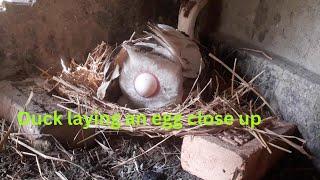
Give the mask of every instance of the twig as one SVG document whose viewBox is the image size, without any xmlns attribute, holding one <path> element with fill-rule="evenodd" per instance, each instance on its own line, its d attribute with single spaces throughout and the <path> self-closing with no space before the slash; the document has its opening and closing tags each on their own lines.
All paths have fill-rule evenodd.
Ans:
<svg viewBox="0 0 320 180">
<path fill-rule="evenodd" d="M 113 169 L 128 163 L 137 158 L 138 158 L 151 151 L 160 145 L 173 136 L 174 135 L 171 135 L 167 137 L 152 147 L 144 152 L 125 161 L 115 166 L 111 167 L 111 169 Z"/>
<path fill-rule="evenodd" d="M 238 48 L 241 50 L 251 51 L 262 54 L 263 55 L 270 60 L 272 60 L 274 59 L 263 51 L 254 49 L 246 48 Z"/>
<path fill-rule="evenodd" d="M 69 83 L 60 78 L 58 78 L 55 76 L 54 75 L 52 79 L 64 85 L 65 86 L 66 86 L 74 90 L 75 91 L 85 95 L 87 95 L 90 93 L 86 92 L 85 92 L 82 90 L 73 85 L 72 85 Z"/>
<path fill-rule="evenodd" d="M 251 85 L 242 78 L 236 73 L 234 73 L 235 77 L 236 77 L 249 88 L 264 101 L 264 102 L 269 108 L 272 112 L 273 113 L 275 114 L 275 111 L 273 109 L 263 96 L 252 87 L 251 86 Z M 232 73 L 234 71 L 219 59 L 215 56 L 213 54 L 209 53 L 209 56 L 213 59 L 220 63 L 222 65 L 229 71 Z"/>
<path fill-rule="evenodd" d="M 86 172 L 84 168 L 79 165 L 67 160 L 54 157 L 46 155 L 32 147 L 26 144 L 18 139 L 14 138 L 11 138 L 11 140 L 12 140 L 18 144 L 26 148 L 32 152 L 45 159 L 50 160 L 62 162 L 68 163 L 77 167 L 90 176 L 90 175 L 87 171 Z"/>
<path fill-rule="evenodd" d="M 231 94 L 233 97 L 234 93 L 234 75 L 235 77 L 234 73 L 235 75 L 235 70 L 237 62 L 237 57 L 234 62 L 233 71 L 232 72 L 231 87 Z"/>
</svg>

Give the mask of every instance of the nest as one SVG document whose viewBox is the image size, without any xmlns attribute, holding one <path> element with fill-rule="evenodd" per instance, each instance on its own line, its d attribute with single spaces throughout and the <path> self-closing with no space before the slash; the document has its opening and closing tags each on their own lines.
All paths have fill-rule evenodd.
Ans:
<svg viewBox="0 0 320 180">
<path fill-rule="evenodd" d="M 28 166 L 15 164 L 12 171 L 21 172 L 18 176 L 29 177 L 29 167 L 33 168 L 32 172 L 39 172 L 38 178 L 50 177 L 56 175 L 63 179 L 67 175 L 80 178 L 91 177 L 97 179 L 103 179 L 116 176 L 125 179 L 136 177 L 141 177 L 140 170 L 147 169 L 162 161 L 169 166 L 176 166 L 177 168 L 166 168 L 167 174 L 173 174 L 173 171 L 182 171 L 178 157 L 180 151 L 176 141 L 166 141 L 172 137 L 182 137 L 186 135 L 201 135 L 214 136 L 232 145 L 239 146 L 255 138 L 272 154 L 271 147 L 290 153 L 288 149 L 272 143 L 274 139 L 280 140 L 286 144 L 291 146 L 309 157 L 311 156 L 302 148 L 306 141 L 296 137 L 277 134 L 272 131 L 272 127 L 279 119 L 274 113 L 267 101 L 257 91 L 252 84 L 260 74 L 248 82 L 243 79 L 235 72 L 235 68 L 230 68 L 210 52 L 206 60 L 220 65 L 224 72 L 228 72 L 230 76 L 217 72 L 212 72 L 212 68 L 204 69 L 193 83 L 188 96 L 182 104 L 155 110 L 147 109 L 135 109 L 123 106 L 115 103 L 120 91 L 117 81 L 120 71 L 118 65 L 121 61 L 121 50 L 117 53 L 114 49 L 103 42 L 89 54 L 85 63 L 81 66 L 72 60 L 68 67 L 62 60 L 63 71 L 57 76 L 51 76 L 44 71 L 40 69 L 43 73 L 50 76 L 49 83 L 51 85 L 49 91 L 53 92 L 53 96 L 61 101 L 58 106 L 72 112 L 81 114 L 102 113 L 113 114 L 118 112 L 123 116 L 129 113 L 134 114 L 144 113 L 148 120 L 154 114 L 180 114 L 184 117 L 189 114 L 196 114 L 200 109 L 203 114 L 222 115 L 230 114 L 234 116 L 258 114 L 263 118 L 261 124 L 253 129 L 249 126 L 240 125 L 239 119 L 234 119 L 233 126 L 207 126 L 203 125 L 189 126 L 186 118 L 182 119 L 183 128 L 178 130 L 167 130 L 160 126 L 156 126 L 148 121 L 145 125 L 133 126 L 128 126 L 122 118 L 121 125 L 117 131 L 107 126 L 93 124 L 89 127 L 99 131 L 91 137 L 102 133 L 103 137 L 97 137 L 96 141 L 99 146 L 93 148 L 88 151 L 81 149 L 70 151 L 65 150 L 57 140 L 54 144 L 54 150 L 45 154 L 24 142 L 29 141 L 18 133 L 11 133 L 11 126 L 7 127 L 4 120 L 1 128 L 10 130 L 1 132 L 4 138 L 0 142 L 0 150 L 2 150 L 8 139 L 8 151 L 4 158 L 9 162 L 20 162 L 19 157 L 29 156 L 31 158 L 24 158 Z M 106 137 L 106 133 L 124 134 L 120 138 L 116 136 Z M 30 151 L 27 152 L 16 148 L 17 144 Z M 228 77 L 230 83 L 225 83 L 223 77 Z M 0 177 L 12 177 L 4 172 Z M 112 138 L 113 148 L 109 145 L 109 138 Z M 139 168 L 138 163 L 147 167 L 147 168 Z M 134 136 L 144 136 L 140 138 L 130 138 Z M 105 90 L 105 94 L 98 93 Z M 161 137 L 160 141 L 154 137 Z M 159 168 L 165 168 L 164 164 Z M 129 144 L 134 139 L 135 141 Z"/>
<path fill-rule="evenodd" d="M 235 68 L 230 68 L 214 55 L 209 53 L 207 60 L 219 64 L 223 69 L 231 74 L 230 86 L 221 90 L 217 74 L 210 72 L 201 72 L 196 80 L 195 80 L 188 96 L 183 103 L 174 106 L 170 106 L 155 110 L 147 109 L 134 109 L 119 105 L 106 97 L 110 96 L 114 97 L 119 95 L 120 90 L 117 83 L 117 79 L 120 73 L 117 65 L 121 60 L 121 50 L 116 56 L 114 49 L 103 42 L 90 53 L 84 65 L 79 65 L 72 60 L 70 67 L 66 67 L 62 62 L 64 69 L 60 76 L 55 76 L 51 79 L 55 82 L 55 90 L 59 93 L 55 97 L 61 100 L 59 106 L 75 113 L 89 114 L 93 112 L 112 114 L 118 112 L 123 117 L 127 114 L 143 114 L 147 116 L 147 123 L 134 126 L 126 124 L 125 119 L 121 117 L 121 124 L 119 129 L 115 130 L 109 126 L 92 124 L 89 128 L 94 128 L 104 132 L 113 133 L 124 133 L 133 136 L 137 136 L 162 137 L 166 139 L 173 136 L 181 137 L 187 135 L 202 135 L 219 136 L 223 131 L 232 130 L 240 134 L 246 133 L 260 141 L 262 145 L 268 149 L 271 154 L 270 146 L 289 152 L 287 149 L 268 143 L 268 139 L 279 139 L 290 145 L 307 155 L 303 148 L 304 140 L 298 138 L 300 145 L 295 144 L 291 139 L 296 137 L 289 137 L 275 134 L 271 131 L 273 122 L 279 121 L 279 117 L 275 116 L 271 107 L 263 96 L 261 96 L 252 83 L 256 80 L 259 75 L 248 82 L 243 79 L 235 72 Z M 235 117 L 233 124 L 229 126 L 224 125 L 220 126 L 206 126 L 202 124 L 195 126 L 188 125 L 186 115 L 191 114 L 197 114 L 201 110 L 203 114 L 221 115 L 225 115 L 229 114 Z M 177 130 L 168 130 L 160 126 L 156 126 L 149 121 L 154 114 L 169 114 L 173 115 L 178 114 L 182 115 L 181 121 L 184 128 Z M 253 115 L 258 113 L 262 119 L 261 125 L 250 129 L 250 125 L 246 126 L 240 125 L 238 116 L 243 115 Z M 99 99 L 99 88 L 102 88 L 106 92 L 106 96 L 103 100 Z M 206 79 L 205 84 L 200 74 L 215 74 L 211 77 Z M 67 106 L 71 104 L 76 105 L 78 108 L 72 109 Z"/>
</svg>

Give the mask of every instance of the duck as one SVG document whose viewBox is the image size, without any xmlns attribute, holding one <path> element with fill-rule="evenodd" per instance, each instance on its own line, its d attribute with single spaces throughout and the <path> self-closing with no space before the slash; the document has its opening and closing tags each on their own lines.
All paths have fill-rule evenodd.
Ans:
<svg viewBox="0 0 320 180">
<path fill-rule="evenodd" d="M 121 70 L 119 79 L 119 83 L 123 96 L 120 104 L 130 104 L 135 107 L 140 108 L 152 108 L 150 109 L 160 108 L 181 103 L 184 92 L 183 87 L 183 83 L 186 78 L 195 78 L 197 77 L 202 64 L 202 58 L 199 48 L 196 43 L 191 40 L 188 36 L 170 26 L 162 24 L 155 25 L 153 24 L 148 24 L 149 32 L 145 32 L 147 36 L 133 40 L 131 39 L 122 43 L 122 47 L 126 52 L 127 56 L 121 65 Z"/>
</svg>

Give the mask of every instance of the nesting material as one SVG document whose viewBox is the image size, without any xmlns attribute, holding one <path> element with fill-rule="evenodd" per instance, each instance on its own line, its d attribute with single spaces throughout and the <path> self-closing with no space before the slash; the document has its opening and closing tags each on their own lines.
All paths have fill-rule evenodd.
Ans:
<svg viewBox="0 0 320 180">
<path fill-rule="evenodd" d="M 131 61 L 125 61 L 129 56 L 123 56 L 123 50 L 120 51 L 118 55 L 114 55 L 108 46 L 103 42 L 88 57 L 87 62 L 83 66 L 73 63 L 70 71 L 63 71 L 61 75 L 53 78 L 57 83 L 56 88 L 60 95 L 63 104 L 74 104 L 78 106 L 78 112 L 81 113 L 85 112 L 89 114 L 97 111 L 104 114 L 113 114 L 119 112 L 122 118 L 129 114 L 145 114 L 147 120 L 146 124 L 132 125 L 127 124 L 125 118 L 120 119 L 120 127 L 116 131 L 109 126 L 92 124 L 89 128 L 100 129 L 110 132 L 125 133 L 134 136 L 165 137 L 192 135 L 205 135 L 216 136 L 220 133 L 226 130 L 235 129 L 247 131 L 268 149 L 269 145 L 265 141 L 261 132 L 267 131 L 271 122 L 280 120 L 272 112 L 271 106 L 267 102 L 264 97 L 259 94 L 252 84 L 255 78 L 248 83 L 231 68 L 226 65 L 219 59 L 209 52 L 208 61 L 213 61 L 222 67 L 232 75 L 232 82 L 230 87 L 222 90 L 219 87 L 220 82 L 216 75 L 204 82 L 200 82 L 200 77 L 202 73 L 209 74 L 215 74 L 209 71 L 204 72 L 200 71 L 185 99 L 176 105 L 166 106 L 159 108 L 144 108 L 138 109 L 120 105 L 109 99 L 107 95 L 115 97 L 119 100 L 121 96 L 120 92 L 120 88 L 117 84 L 120 76 L 120 86 L 123 73 L 126 73 L 125 66 L 121 65 Z M 188 123 L 187 115 L 192 114 L 196 114 L 201 110 L 203 114 L 220 115 L 224 116 L 228 114 L 235 118 L 232 125 L 210 126 L 199 124 L 195 126 Z M 181 114 L 182 129 L 169 130 L 162 127 L 151 122 L 151 117 L 155 114 Z M 262 119 L 261 124 L 254 129 L 239 124 L 239 115 L 250 115 L 255 114 L 259 114 Z M 280 137 L 282 141 L 292 146 L 307 155 L 303 148 L 303 144 L 295 144 L 289 139 L 292 137 Z M 145 71 L 139 71 L 136 76 L 131 76 L 131 88 L 134 88 L 134 79 Z M 135 52 L 136 48 L 128 47 L 128 43 L 124 43 L 123 47 L 127 50 Z M 206 96 L 202 96 L 203 92 L 209 88 L 215 86 L 216 90 L 209 91 Z M 142 58 L 142 64 L 153 62 Z M 98 98 L 101 92 L 106 94 L 105 98 Z M 154 69 L 153 74 L 161 71 L 161 65 L 158 70 Z M 168 64 L 172 63 L 171 67 L 175 66 L 174 62 L 168 60 Z M 172 72 L 180 73 L 176 67 Z M 176 85 L 182 82 L 179 80 L 175 80 Z M 139 68 L 144 67 L 138 63 Z M 200 86 L 200 84 L 206 84 L 206 86 Z M 175 86 L 178 90 L 181 86 Z M 154 98 L 152 96 L 144 99 Z M 249 98 L 254 96 L 254 100 Z M 128 52 L 130 58 L 131 52 Z M 123 88 L 124 95 L 126 93 Z"/>
<path fill-rule="evenodd" d="M 56 106 L 59 102 L 58 100 L 48 95 L 46 90 L 41 87 L 46 83 L 40 78 L 29 78 L 22 81 L 0 81 L 0 91 L 2 92 L 0 95 L 0 116 L 8 121 L 8 123 L 13 123 L 13 129 L 32 145 L 36 149 L 44 151 L 49 151 L 53 143 L 52 144 L 53 137 L 66 147 L 70 147 L 74 148 L 78 147 L 82 147 L 86 144 L 92 144 L 92 141 L 86 140 L 85 143 L 79 143 L 94 133 L 94 129 L 87 131 L 78 126 L 68 126 L 66 122 L 61 126 L 46 126 L 42 124 L 30 124 L 20 125 L 18 118 L 17 118 L 20 111 L 25 111 L 31 114 L 37 114 L 37 118 L 42 115 L 56 111 L 63 111 L 64 109 Z M 81 135 L 76 136 L 79 131 L 81 131 Z"/>
</svg>

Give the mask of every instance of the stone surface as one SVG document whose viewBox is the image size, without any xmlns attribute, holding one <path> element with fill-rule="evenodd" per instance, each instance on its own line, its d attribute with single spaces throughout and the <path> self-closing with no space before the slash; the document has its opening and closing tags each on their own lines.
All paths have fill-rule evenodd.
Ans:
<svg viewBox="0 0 320 180">
<path fill-rule="evenodd" d="M 320 170 L 320 107 L 319 103 L 320 91 L 320 33 L 320 21 L 320 2 L 316 0 L 303 1 L 295 0 L 290 1 L 286 0 L 252 0 L 236 1 L 220 0 L 213 3 L 202 15 L 199 22 L 200 36 L 201 41 L 206 44 L 221 42 L 235 48 L 250 48 L 256 50 L 261 50 L 271 56 L 272 60 L 265 57 L 259 53 L 253 53 L 251 50 L 246 52 L 251 55 L 243 58 L 238 57 L 239 72 L 248 79 L 253 78 L 262 71 L 266 71 L 255 83 L 259 89 L 272 105 L 279 113 L 285 121 L 289 121 L 295 123 L 306 140 L 309 148 L 317 158 L 316 163 Z M 214 18 L 210 20 L 207 18 L 211 13 Z M 215 7 L 215 12 L 209 9 L 213 6 Z M 228 63 L 232 66 L 233 62 Z"/>
<path fill-rule="evenodd" d="M 307 140 L 307 146 L 316 157 L 315 163 L 320 169 L 320 76 L 314 73 L 312 73 L 303 68 L 287 63 L 279 57 L 275 56 L 270 60 L 264 57 L 254 53 L 245 53 L 238 61 L 238 68 L 242 75 L 250 79 L 254 77 L 261 72 L 265 72 L 254 82 L 256 86 L 268 100 L 273 108 L 281 115 L 284 120 L 296 124 L 303 137 Z"/>
<path fill-rule="evenodd" d="M 271 148 L 273 154 L 269 154 L 257 139 L 253 139 L 242 145 L 238 146 L 215 137 L 209 136 L 186 136 L 183 140 L 181 155 L 181 162 L 183 169 L 205 180 L 218 179 L 222 180 L 224 179 L 228 180 L 233 179 L 258 179 L 264 176 L 267 170 L 282 156 L 284 152 L 277 149 Z M 277 125 L 273 130 L 279 134 L 294 134 L 295 126 L 291 124 L 282 122 Z M 284 144 L 272 139 L 272 143 L 285 147 Z"/>
<path fill-rule="evenodd" d="M 66 122 L 61 126 L 38 126 L 32 125 L 20 126 L 16 118 L 18 111 L 23 111 L 30 94 L 32 90 L 34 94 L 32 98 L 30 103 L 26 107 L 25 111 L 29 112 L 32 114 L 41 114 L 52 113 L 56 110 L 62 113 L 65 113 L 65 110 L 57 107 L 58 101 L 52 97 L 48 95 L 46 91 L 42 87 L 43 80 L 31 78 L 21 81 L 12 82 L 8 81 L 0 81 L 0 117 L 10 122 L 14 121 L 15 126 L 15 130 L 25 134 L 23 135 L 38 149 L 45 150 L 49 150 L 50 146 L 54 140 L 49 136 L 52 136 L 66 147 L 79 147 L 93 142 L 93 140 L 89 140 L 79 144 L 77 143 L 81 141 L 94 133 L 94 130 L 82 130 L 81 127 L 73 126 L 68 126 Z"/>
<path fill-rule="evenodd" d="M 302 0 L 246 0 L 240 1 L 220 0 L 214 2 L 215 11 L 210 11 L 213 18 L 209 20 L 207 15 L 203 17 L 203 22 L 209 25 L 215 32 L 211 31 L 209 32 L 214 38 L 221 39 L 225 39 L 225 36 L 236 38 L 248 44 L 243 47 L 254 47 L 269 51 L 280 56 L 284 57 L 290 61 L 315 73 L 320 74 L 320 23 L 320 1 L 316 0 L 300 1 Z"/>
</svg>

